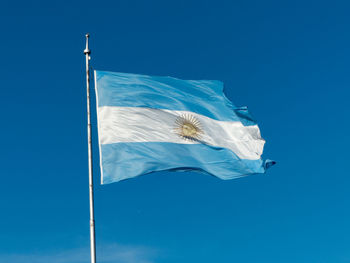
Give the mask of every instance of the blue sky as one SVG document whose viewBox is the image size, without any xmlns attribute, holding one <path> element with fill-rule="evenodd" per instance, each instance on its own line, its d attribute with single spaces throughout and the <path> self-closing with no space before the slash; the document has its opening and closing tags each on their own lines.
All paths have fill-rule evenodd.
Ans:
<svg viewBox="0 0 350 263">
<path fill-rule="evenodd" d="M 86 31 L 91 33 L 92 65 L 95 69 L 155 75 L 168 75 L 185 79 L 216 79 L 224 81 L 227 96 L 236 105 L 247 105 L 260 126 L 263 136 L 267 142 L 263 157 L 274 159 L 279 163 L 265 174 L 227 181 L 208 176 L 189 173 L 167 173 L 155 174 L 104 186 L 99 185 L 98 153 L 95 127 L 93 131 L 94 146 L 96 225 L 98 262 L 111 263 L 239 262 L 243 263 L 274 262 L 350 262 L 350 232 L 348 152 L 349 147 L 350 49 L 348 1 L 73 1 L 6 1 L 0 4 L 1 95 L 0 112 L 1 117 L 0 262 L 63 263 L 89 262 L 89 218 L 86 128 L 85 61 L 83 53 Z M 97 121 L 93 112 L 93 125 Z"/>
</svg>

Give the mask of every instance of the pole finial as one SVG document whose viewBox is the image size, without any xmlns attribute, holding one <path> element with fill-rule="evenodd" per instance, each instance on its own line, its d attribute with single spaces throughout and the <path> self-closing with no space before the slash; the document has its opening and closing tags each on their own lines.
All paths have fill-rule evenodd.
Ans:
<svg viewBox="0 0 350 263">
<path fill-rule="evenodd" d="M 89 55 L 91 52 L 89 48 L 89 38 L 90 34 L 88 33 L 84 36 L 86 36 L 86 47 L 84 51 L 85 56 L 86 55 Z"/>
</svg>

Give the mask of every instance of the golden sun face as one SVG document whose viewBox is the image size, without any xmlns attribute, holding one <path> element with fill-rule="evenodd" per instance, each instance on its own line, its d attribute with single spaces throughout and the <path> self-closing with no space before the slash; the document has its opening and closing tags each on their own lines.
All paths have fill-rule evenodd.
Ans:
<svg viewBox="0 0 350 263">
<path fill-rule="evenodd" d="M 198 119 L 192 115 L 188 114 L 184 114 L 180 116 L 175 120 L 175 133 L 179 135 L 181 138 L 192 141 L 199 140 L 203 132 L 201 125 Z"/>
</svg>

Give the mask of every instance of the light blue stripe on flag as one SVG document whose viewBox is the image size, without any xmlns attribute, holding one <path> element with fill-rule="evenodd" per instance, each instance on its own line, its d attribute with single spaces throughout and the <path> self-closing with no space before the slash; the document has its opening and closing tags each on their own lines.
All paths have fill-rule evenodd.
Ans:
<svg viewBox="0 0 350 263">
<path fill-rule="evenodd" d="M 245 125 L 255 125 L 254 121 L 248 112 L 246 107 L 235 107 L 226 97 L 223 92 L 224 87 L 222 81 L 212 80 L 183 80 L 170 77 L 163 77 L 124 73 L 119 73 L 99 71 L 95 71 L 96 82 L 98 83 L 98 107 L 107 106 L 134 107 L 143 107 L 163 109 L 191 111 L 217 120 L 226 121 L 240 121 Z"/>
<path fill-rule="evenodd" d="M 119 143 L 102 145 L 101 149 L 103 174 L 108 176 L 103 177 L 102 184 L 110 183 L 154 172 L 165 171 L 194 171 L 212 175 L 225 180 L 232 179 L 248 175 L 259 173 L 264 173 L 266 168 L 274 163 L 269 160 L 264 162 L 260 159 L 256 160 L 244 160 L 240 159 L 230 150 L 223 148 L 218 148 L 200 144 L 183 144 L 167 143 L 147 142 L 145 143 Z"/>
</svg>

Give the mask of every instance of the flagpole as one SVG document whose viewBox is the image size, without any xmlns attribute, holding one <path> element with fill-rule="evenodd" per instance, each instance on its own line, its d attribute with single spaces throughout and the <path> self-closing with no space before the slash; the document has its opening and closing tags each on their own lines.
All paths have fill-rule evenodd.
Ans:
<svg viewBox="0 0 350 263">
<path fill-rule="evenodd" d="M 88 145 L 88 156 L 89 178 L 89 188 L 90 210 L 90 237 L 91 259 L 91 263 L 96 263 L 96 253 L 95 232 L 94 208 L 94 203 L 93 180 L 92 157 L 92 150 L 91 129 L 91 125 L 90 102 L 90 73 L 89 66 L 90 54 L 91 52 L 89 48 L 89 34 L 86 34 L 86 47 L 84 52 L 86 59 L 86 73 L 87 95 L 87 123 Z"/>
</svg>

